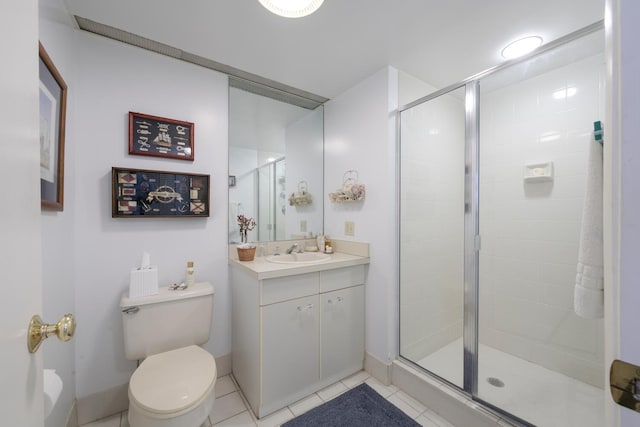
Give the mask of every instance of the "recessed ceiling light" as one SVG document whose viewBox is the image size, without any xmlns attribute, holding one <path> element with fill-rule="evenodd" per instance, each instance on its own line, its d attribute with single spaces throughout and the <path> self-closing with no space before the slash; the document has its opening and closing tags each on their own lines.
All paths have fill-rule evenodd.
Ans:
<svg viewBox="0 0 640 427">
<path fill-rule="evenodd" d="M 317 10 L 322 4 L 324 0 L 259 0 L 260 3 L 266 8 L 273 13 L 284 17 L 295 18 L 303 17 L 311 14 Z"/>
<path fill-rule="evenodd" d="M 530 37 L 525 37 L 510 43 L 502 50 L 501 55 L 506 59 L 513 59 L 528 53 L 534 50 L 541 45 L 543 41 L 541 37 L 537 36 L 528 36 Z"/>
</svg>

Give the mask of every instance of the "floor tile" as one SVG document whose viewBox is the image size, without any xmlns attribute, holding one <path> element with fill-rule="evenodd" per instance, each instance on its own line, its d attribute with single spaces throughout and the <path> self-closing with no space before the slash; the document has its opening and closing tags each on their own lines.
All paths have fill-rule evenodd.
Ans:
<svg viewBox="0 0 640 427">
<path fill-rule="evenodd" d="M 361 371 L 341 381 L 343 384 L 349 388 L 353 388 L 358 385 L 359 385 L 367 380 L 371 376 L 365 371 Z"/>
<path fill-rule="evenodd" d="M 414 409 L 420 413 L 424 412 L 427 408 L 421 403 L 416 400 L 404 392 L 400 390 L 393 394 L 401 399 L 411 406 Z"/>
<path fill-rule="evenodd" d="M 390 396 L 386 399 L 390 402 L 410 417 L 410 418 L 415 419 L 420 416 L 422 412 L 414 408 L 408 403 L 397 395 L 397 393 L 395 393 Z"/>
<path fill-rule="evenodd" d="M 428 407 L 422 414 L 419 418 L 420 419 L 424 418 L 428 419 L 436 425 L 440 427 L 454 427 L 453 425 L 441 416 L 436 413 L 430 409 Z"/>
<path fill-rule="evenodd" d="M 83 425 L 83 427 L 120 427 L 121 414 L 117 414 Z"/>
<path fill-rule="evenodd" d="M 215 424 L 232 417 L 247 410 L 242 399 L 237 391 L 231 393 L 216 399 L 215 403 L 210 415 L 211 421 Z"/>
<path fill-rule="evenodd" d="M 420 415 L 415 421 L 419 423 L 421 426 L 426 427 L 441 427 L 441 426 L 429 418 L 424 415 Z"/>
<path fill-rule="evenodd" d="M 217 379 L 215 387 L 215 397 L 217 398 L 236 391 L 236 387 L 230 377 L 228 375 Z"/>
<path fill-rule="evenodd" d="M 130 427 L 130 425 L 128 419 L 128 411 L 125 411 L 121 413 L 121 418 L 120 427 Z"/>
<path fill-rule="evenodd" d="M 338 382 L 319 391 L 317 393 L 323 401 L 329 400 L 335 397 L 348 390 L 346 386 L 340 382 Z"/>
<path fill-rule="evenodd" d="M 314 394 L 293 404 L 289 405 L 289 408 L 294 415 L 298 416 L 307 411 L 322 404 L 324 402 L 318 395 L 314 393 Z"/>
<path fill-rule="evenodd" d="M 399 390 L 399 388 L 393 385 L 386 386 L 373 377 L 369 377 L 365 382 L 367 384 L 383 397 L 387 398 L 391 395 Z"/>
<path fill-rule="evenodd" d="M 264 417 L 256 421 L 257 427 L 278 427 L 283 423 L 289 420 L 294 418 L 293 414 L 287 407 L 266 417 Z"/>
<path fill-rule="evenodd" d="M 219 423 L 214 424 L 215 427 L 256 427 L 256 424 L 253 419 L 249 411 L 246 411 L 241 413 L 223 421 Z"/>
</svg>

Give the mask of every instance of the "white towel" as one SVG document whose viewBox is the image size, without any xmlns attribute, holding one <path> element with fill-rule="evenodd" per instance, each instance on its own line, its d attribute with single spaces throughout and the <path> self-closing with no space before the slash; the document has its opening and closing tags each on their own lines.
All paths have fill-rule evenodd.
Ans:
<svg viewBox="0 0 640 427">
<path fill-rule="evenodd" d="M 604 289 L 603 246 L 603 208 L 602 195 L 603 191 L 602 170 L 602 145 L 592 139 L 589 143 L 589 155 L 585 198 L 584 198 L 576 281 L 574 292 L 574 311 L 580 316 L 586 318 L 602 318 L 604 314 Z"/>
</svg>

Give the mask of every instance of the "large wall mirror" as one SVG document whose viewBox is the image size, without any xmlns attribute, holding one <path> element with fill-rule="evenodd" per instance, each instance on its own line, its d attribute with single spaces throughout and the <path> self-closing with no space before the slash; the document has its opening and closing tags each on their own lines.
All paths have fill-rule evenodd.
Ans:
<svg viewBox="0 0 640 427">
<path fill-rule="evenodd" d="M 248 234 L 248 241 L 267 241 L 297 239 L 323 234 L 323 204 L 324 112 L 322 106 L 309 109 L 230 86 L 229 106 L 229 243 L 236 243 L 241 240 L 236 217 L 241 214 L 255 219 L 257 226 Z"/>
</svg>

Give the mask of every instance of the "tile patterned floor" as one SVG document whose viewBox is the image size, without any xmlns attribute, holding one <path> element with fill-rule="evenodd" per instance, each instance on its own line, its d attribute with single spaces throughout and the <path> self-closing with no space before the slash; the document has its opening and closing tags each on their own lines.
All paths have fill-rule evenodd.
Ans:
<svg viewBox="0 0 640 427">
<path fill-rule="evenodd" d="M 227 376 L 218 379 L 215 389 L 216 397 L 215 405 L 209 418 L 201 427 L 275 427 L 317 406 L 338 396 L 348 390 L 360 384 L 365 382 L 381 395 L 424 427 L 455 427 L 444 419 L 394 386 L 385 386 L 367 373 L 362 371 L 315 393 L 285 408 L 259 420 L 255 418 L 231 377 Z M 127 413 L 123 412 L 82 426 L 83 427 L 130 427 L 127 418 Z"/>
</svg>

